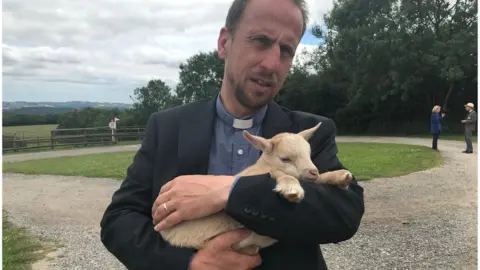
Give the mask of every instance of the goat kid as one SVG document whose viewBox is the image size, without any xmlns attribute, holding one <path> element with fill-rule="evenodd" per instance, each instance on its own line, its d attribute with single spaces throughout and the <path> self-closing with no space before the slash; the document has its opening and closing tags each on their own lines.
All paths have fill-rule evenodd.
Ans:
<svg viewBox="0 0 480 270">
<path fill-rule="evenodd" d="M 296 134 L 292 133 L 280 133 L 269 139 L 253 135 L 244 130 L 243 134 L 247 141 L 262 152 L 261 156 L 256 163 L 240 172 L 237 176 L 249 176 L 269 173 L 272 178 L 276 180 L 276 186 L 273 190 L 289 201 L 296 203 L 301 201 L 304 197 L 304 191 L 298 179 L 319 183 L 335 185 L 346 190 L 352 179 L 352 174 L 347 170 L 338 170 L 320 173 L 310 158 L 311 150 L 309 140 L 322 123 L 320 123 L 312 128 L 304 130 Z M 209 216 L 193 220 L 183 221 L 175 226 L 160 232 L 163 238 L 173 246 L 203 249 L 209 240 L 222 233 L 245 227 L 222 211 Z M 232 245 L 232 249 L 240 253 L 252 255 L 258 254 L 259 249 L 267 247 L 277 242 L 277 240 L 263 235 L 259 235 L 252 231 L 246 239 Z"/>
</svg>

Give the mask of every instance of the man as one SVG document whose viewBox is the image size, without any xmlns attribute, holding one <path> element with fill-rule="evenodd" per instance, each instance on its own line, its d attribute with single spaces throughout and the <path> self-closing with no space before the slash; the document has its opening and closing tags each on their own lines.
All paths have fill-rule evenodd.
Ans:
<svg viewBox="0 0 480 270">
<path fill-rule="evenodd" d="M 466 150 L 462 152 L 465 153 L 469 153 L 467 154 L 473 153 L 473 147 L 471 139 L 473 133 L 475 129 L 475 125 L 477 120 L 477 115 L 475 111 L 473 110 L 474 106 L 474 104 L 472 103 L 468 103 L 464 105 L 465 109 L 468 113 L 465 120 L 461 120 L 461 122 L 465 124 L 465 134 Z"/>
<path fill-rule="evenodd" d="M 228 11 L 226 26 L 221 29 L 217 43 L 219 56 L 225 61 L 224 77 L 219 95 L 215 98 L 173 108 L 153 114 L 148 121 L 143 142 L 121 186 L 114 194 L 101 222 L 101 239 L 108 250 L 130 269 L 226 270 L 235 269 L 327 269 L 318 244 L 337 243 L 351 238 L 357 231 L 364 212 L 363 190 L 354 179 L 347 191 L 332 185 L 301 182 L 305 192 L 305 198 L 298 204 L 288 202 L 272 190 L 276 182 L 268 174 L 235 179 L 233 175 L 255 162 L 260 154 L 242 138 L 242 130 L 269 138 L 281 132 L 298 132 L 322 122 L 321 126 L 310 141 L 312 148 L 312 159 L 321 172 L 344 168 L 336 156 L 338 151 L 335 142 L 335 124 L 331 119 L 306 113 L 290 111 L 277 105 L 272 99 L 282 86 L 307 23 L 305 0 L 235 0 Z M 214 238 L 206 248 L 199 250 L 173 247 L 163 240 L 159 231 L 182 221 L 206 216 L 219 211 L 224 211 L 253 231 L 280 240 L 277 244 L 261 250 L 257 257 L 233 252 L 231 245 L 247 237 L 248 233 L 241 230 L 222 234 Z"/>
</svg>

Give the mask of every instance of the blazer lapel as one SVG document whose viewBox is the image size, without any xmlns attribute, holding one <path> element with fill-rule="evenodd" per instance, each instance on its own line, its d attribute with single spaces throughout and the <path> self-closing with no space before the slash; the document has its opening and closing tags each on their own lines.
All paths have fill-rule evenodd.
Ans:
<svg viewBox="0 0 480 270">
<path fill-rule="evenodd" d="M 270 138 L 274 136 L 279 133 L 285 132 L 289 132 L 293 133 L 296 132 L 296 128 L 290 119 L 277 103 L 272 101 L 268 104 L 268 108 L 264 120 L 262 130 L 262 136 L 266 138 Z"/>
<path fill-rule="evenodd" d="M 182 121 L 179 125 L 178 153 L 179 161 L 179 168 L 178 175 L 201 174 L 207 174 L 209 161 L 210 149 L 213 133 L 215 114 L 215 105 L 216 95 L 214 98 L 200 102 L 192 106 L 185 111 L 183 116 Z"/>
<path fill-rule="evenodd" d="M 212 141 L 215 115 L 215 107 L 216 95 L 214 98 L 199 103 L 192 106 L 185 111 L 183 116 L 182 121 L 179 125 L 179 142 L 178 149 L 179 165 L 178 175 L 207 174 L 208 170 L 210 151 Z M 285 113 L 275 101 L 270 101 L 263 123 L 262 132 L 262 136 L 266 138 L 270 138 L 279 133 L 284 132 L 296 132 L 296 127 Z"/>
</svg>

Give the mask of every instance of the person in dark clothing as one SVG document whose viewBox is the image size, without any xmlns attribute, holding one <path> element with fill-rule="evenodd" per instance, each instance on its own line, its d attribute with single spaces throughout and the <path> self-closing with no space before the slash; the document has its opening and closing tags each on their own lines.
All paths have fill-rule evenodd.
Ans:
<svg viewBox="0 0 480 270">
<path fill-rule="evenodd" d="M 181 270 L 265 270 L 292 269 L 313 270 L 328 269 L 320 248 L 321 244 L 338 243 L 352 238 L 358 230 L 365 211 L 363 189 L 354 177 L 346 190 L 333 185 L 300 181 L 306 195 L 300 203 L 290 203 L 282 198 L 274 191 L 275 181 L 269 174 L 235 177 L 236 173 L 257 160 L 260 153 L 242 137 L 244 129 L 268 139 L 282 132 L 296 133 L 323 122 L 310 140 L 312 161 L 321 173 L 345 168 L 337 156 L 336 129 L 334 120 L 306 112 L 294 111 L 280 106 L 273 100 L 284 83 L 290 69 L 298 46 L 308 24 L 305 0 L 235 0 L 228 11 L 225 26 L 220 29 L 217 44 L 219 57 L 225 62 L 222 84 L 216 96 L 154 113 L 149 119 L 145 131 L 145 137 L 120 187 L 114 193 L 101 221 L 101 240 L 107 250 L 130 270 L 142 269 Z M 259 255 L 251 256 L 234 252 L 231 246 L 248 235 L 238 230 L 217 235 L 203 248 L 198 250 L 173 246 L 161 237 L 160 231 L 185 220 L 199 218 L 222 211 L 252 231 L 279 240 L 276 244 L 261 250 Z M 345 253 L 345 258 L 350 259 L 349 254 Z"/>
<path fill-rule="evenodd" d="M 474 110 L 474 104 L 472 103 L 468 103 L 464 105 L 465 109 L 468 113 L 465 119 L 461 121 L 465 126 L 465 134 L 466 150 L 462 152 L 465 153 L 469 154 L 473 153 L 472 136 L 472 134 L 476 128 L 477 117 L 477 113 Z"/>
<path fill-rule="evenodd" d="M 435 105 L 432 110 L 431 119 L 430 131 L 432 135 L 432 149 L 436 151 L 438 151 L 438 139 L 442 129 L 442 118 L 443 118 L 445 114 L 441 112 L 441 107 L 437 105 Z"/>
</svg>

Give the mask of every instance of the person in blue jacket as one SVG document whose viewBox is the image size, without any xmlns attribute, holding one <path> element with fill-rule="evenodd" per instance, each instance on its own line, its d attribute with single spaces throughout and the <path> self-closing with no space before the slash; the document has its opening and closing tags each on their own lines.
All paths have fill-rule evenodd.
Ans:
<svg viewBox="0 0 480 270">
<path fill-rule="evenodd" d="M 436 151 L 440 151 L 438 150 L 438 146 L 437 144 L 439 136 L 441 132 L 442 126 L 442 118 L 443 118 L 445 114 L 444 113 L 440 113 L 441 111 L 441 107 L 437 105 L 435 105 L 432 110 L 431 119 L 430 131 L 431 133 L 433 138 L 432 143 L 432 149 Z"/>
</svg>

